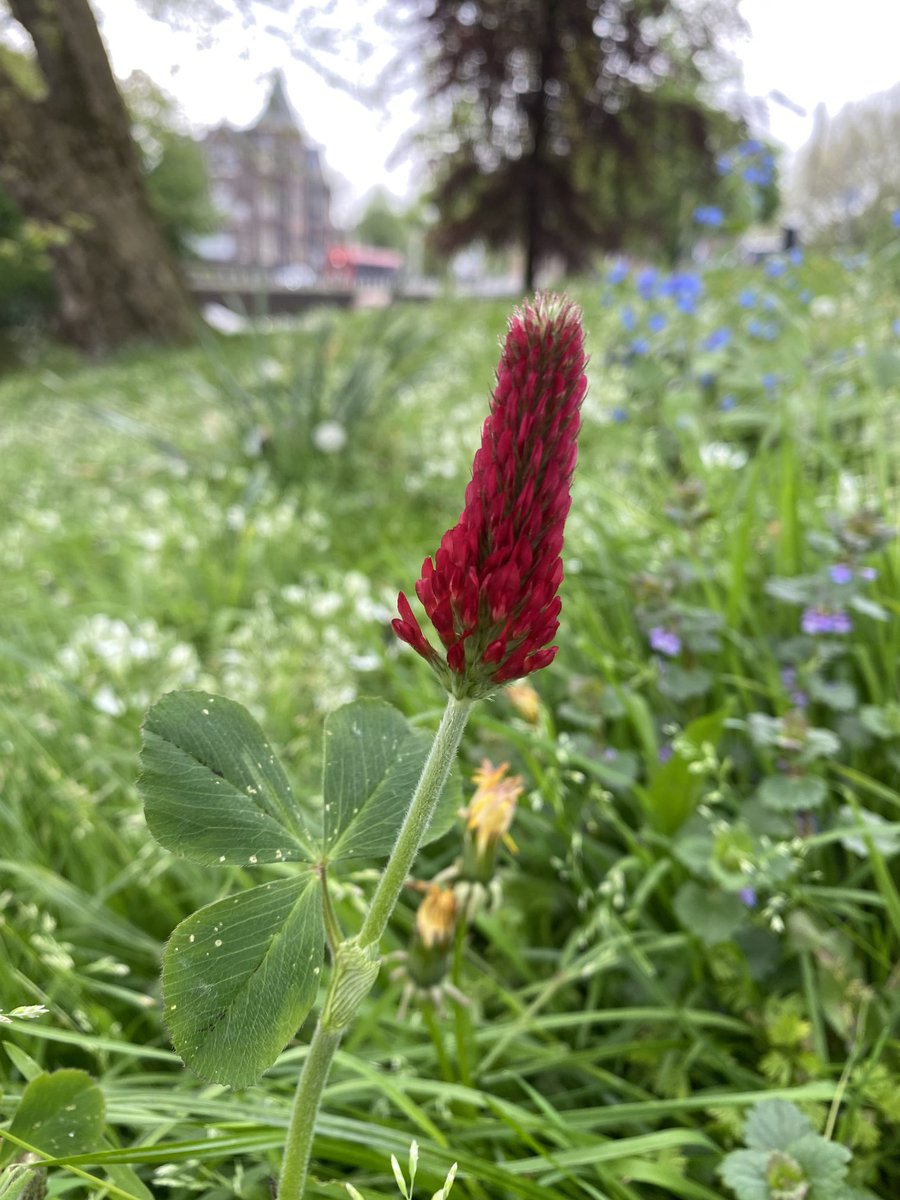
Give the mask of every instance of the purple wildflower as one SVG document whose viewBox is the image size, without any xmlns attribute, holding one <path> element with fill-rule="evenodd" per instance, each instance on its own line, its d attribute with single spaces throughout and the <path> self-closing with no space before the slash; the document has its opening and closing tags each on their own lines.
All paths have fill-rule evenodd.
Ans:
<svg viewBox="0 0 900 1200">
<path fill-rule="evenodd" d="M 682 644 L 679 636 L 673 631 L 661 626 L 656 626 L 649 631 L 649 639 L 652 649 L 669 657 L 675 657 L 680 653 Z"/>
<path fill-rule="evenodd" d="M 744 905 L 750 908 L 756 907 L 758 901 L 756 889 L 748 886 L 740 889 L 738 894 L 740 899 Z"/>
<path fill-rule="evenodd" d="M 831 566 L 829 570 L 830 579 L 834 584 L 842 585 L 850 583 L 853 578 L 853 572 L 849 565 L 843 563 L 839 563 Z"/>
<path fill-rule="evenodd" d="M 804 633 L 815 636 L 821 634 L 845 634 L 852 631 L 852 623 L 849 616 L 841 610 L 829 610 L 817 607 L 808 607 L 802 615 L 801 626 Z"/>
</svg>

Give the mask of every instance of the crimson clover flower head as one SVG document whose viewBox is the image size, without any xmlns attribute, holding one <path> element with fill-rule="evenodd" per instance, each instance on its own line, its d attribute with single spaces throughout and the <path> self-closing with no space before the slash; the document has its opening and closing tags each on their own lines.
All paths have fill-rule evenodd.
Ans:
<svg viewBox="0 0 900 1200">
<path fill-rule="evenodd" d="M 442 655 L 425 636 L 403 592 L 398 599 L 399 618 L 393 621 L 394 632 L 428 661 L 452 695 L 475 698 L 490 694 L 501 684 L 549 665 L 558 648 L 549 644 L 558 630 L 561 602 L 557 594 L 563 575 L 561 554 L 580 424 L 580 408 L 586 389 L 584 339 L 580 309 L 564 297 L 540 293 L 511 316 L 497 371 L 496 383 L 459 522 L 444 534 L 436 554 L 426 559 L 415 591 L 445 650 Z"/>
</svg>

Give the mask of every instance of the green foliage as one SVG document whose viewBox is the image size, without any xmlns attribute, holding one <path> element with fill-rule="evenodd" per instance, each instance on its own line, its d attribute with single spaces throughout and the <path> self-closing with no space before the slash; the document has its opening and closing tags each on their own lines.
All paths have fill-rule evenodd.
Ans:
<svg viewBox="0 0 900 1200">
<path fill-rule="evenodd" d="M 322 844 L 322 856 L 330 862 L 384 857 L 391 851 L 433 739 L 428 732 L 412 729 L 401 713 L 379 700 L 363 700 L 339 709 L 325 720 L 324 734 L 323 795 L 324 826 Z M 449 829 L 461 804 L 458 781 L 452 776 L 430 827 L 429 840 L 439 837 Z"/>
<path fill-rule="evenodd" d="M 198 142 L 186 132 L 181 131 L 174 101 L 143 72 L 135 71 L 122 84 L 122 92 L 132 120 L 132 130 L 141 154 L 149 202 L 156 218 L 173 250 L 181 256 L 189 255 L 191 239 L 197 235 L 214 231 L 217 226 L 216 212 L 211 202 L 203 153 Z"/>
<path fill-rule="evenodd" d="M 255 720 L 236 702 L 202 692 L 178 692 L 166 696 L 151 708 L 143 727 L 141 790 L 149 829 L 165 847 L 202 865 L 258 865 L 301 861 L 315 868 L 212 903 L 182 922 L 173 933 L 164 955 L 163 978 L 166 1019 L 176 1048 L 192 1071 L 206 1079 L 242 1087 L 254 1082 L 273 1062 L 314 1005 L 324 958 L 325 930 L 321 891 L 327 864 L 386 856 L 393 847 L 432 741 L 426 732 L 412 729 L 399 711 L 380 701 L 358 701 L 333 712 L 325 722 L 322 785 L 321 850 L 309 828 L 309 811 L 298 804 L 285 774 Z M 453 782 L 445 790 L 429 837 L 445 833 L 461 803 Z"/>
<path fill-rule="evenodd" d="M 149 829 L 165 847 L 204 865 L 314 861 L 314 841 L 284 773 L 255 721 L 241 706 L 225 698 L 181 691 L 165 697 L 150 710 L 143 727 L 142 773 L 140 783 Z"/>
<path fill-rule="evenodd" d="M 728 263 L 691 280 L 633 272 L 582 292 L 592 358 L 573 508 L 568 522 L 560 654 L 528 699 L 506 691 L 475 715 L 461 753 L 462 805 L 472 797 L 471 773 L 486 757 L 525 779 L 508 849 L 447 970 L 468 1003 L 414 996 L 402 1015 L 399 959 L 386 965 L 340 1051 L 315 1142 L 315 1194 L 397 1195 L 389 1156 L 405 1164 L 412 1135 L 420 1142 L 416 1196 L 432 1196 L 459 1162 L 453 1196 L 518 1200 L 721 1200 L 732 1193 L 715 1169 L 740 1143 L 742 1116 L 764 1100 L 787 1100 L 852 1153 L 842 1183 L 848 1200 L 891 1200 L 898 1195 L 897 903 L 900 543 L 893 534 L 897 471 L 897 385 L 877 373 L 878 354 L 895 349 L 896 299 L 876 266 L 786 256 L 748 269 Z M 379 315 L 349 312 L 174 354 L 135 353 L 100 367 L 49 350 L 38 367 L 0 380 L 4 520 L 0 533 L 0 1001 L 17 1057 L 0 1061 L 0 1119 L 7 1127 L 31 1075 L 83 1067 L 104 1089 L 111 1125 L 86 1168 L 135 1196 L 268 1200 L 308 1031 L 290 1028 L 262 1082 L 233 1093 L 201 1082 L 171 1049 L 157 980 L 167 938 L 197 910 L 275 896 L 288 922 L 315 901 L 305 860 L 251 864 L 246 843 L 223 865 L 210 838 L 199 863 L 148 838 L 137 789 L 140 719 L 167 692 L 234 696 L 264 730 L 314 842 L 325 714 L 377 694 L 419 731 L 435 727 L 439 697 L 430 673 L 388 633 L 396 599 L 459 510 L 508 303 L 465 300 Z M 328 456 L 298 438 L 286 473 L 241 448 L 246 419 L 223 378 L 253 394 L 313 405 L 312 390 L 285 382 L 319 339 L 333 346 L 323 378 L 337 406 L 341 370 L 396 321 L 424 346 L 348 427 L 345 448 Z M 357 930 L 374 860 L 349 858 L 329 868 L 340 927 Z M 461 855 L 461 821 L 422 852 L 414 874 L 427 884 Z M 408 948 L 419 893 L 405 893 L 385 940 L 389 954 Z M 769 781 L 818 780 L 800 808 L 765 802 Z M 803 632 L 806 609 L 846 613 L 849 632 Z M 667 684 L 670 667 L 704 672 L 706 690 L 680 699 Z M 647 809 L 644 794 L 677 758 L 680 785 Z M 51 1187 L 101 1194 L 62 1165 L 47 1167 Z M 171 838 L 187 847 L 202 825 L 171 810 Z M 195 763 L 197 792 L 231 789 Z M 251 735 L 245 721 L 229 726 L 229 754 Z M 691 726 L 724 715 L 716 737 Z M 266 953 L 265 931 L 241 961 Z M 703 346 L 722 327 L 730 344 Z M 724 913 L 731 931 L 707 930 Z M 14 1011 L 43 1005 L 28 1021 Z"/>
<path fill-rule="evenodd" d="M 816 1134 L 811 1122 L 792 1103 L 771 1099 L 760 1104 L 748 1116 L 744 1137 L 748 1149 L 734 1151 L 725 1158 L 719 1169 L 722 1179 L 739 1200 L 847 1200 L 850 1194 L 844 1183 L 851 1152 L 844 1147 Z"/>
<path fill-rule="evenodd" d="M 326 310 L 313 315 L 306 338 L 293 340 L 281 361 L 267 356 L 243 362 L 240 375 L 233 374 L 215 346 L 209 347 L 220 378 L 223 403 L 232 409 L 235 433 L 246 456 L 264 460 L 279 483 L 300 486 L 317 476 L 343 489 L 358 472 L 358 459 L 381 461 L 385 470 L 404 466 L 397 457 L 409 449 L 397 443 L 396 410 L 407 390 L 427 378 L 433 367 L 434 335 L 412 310 L 357 313 L 349 320 Z"/>
<path fill-rule="evenodd" d="M 299 877 L 268 882 L 205 907 L 175 928 L 162 962 L 166 1020 L 176 1049 L 193 1071 L 205 1079 L 241 1087 L 256 1082 L 263 1071 L 269 1068 L 315 1004 L 324 957 L 324 929 L 320 886 L 317 877 L 307 872 Z"/>
<path fill-rule="evenodd" d="M 83 1071 L 68 1069 L 38 1075 L 28 1083 L 23 1092 L 8 1130 L 10 1136 L 0 1144 L 0 1168 L 9 1163 L 21 1151 L 14 1138 L 50 1158 L 65 1157 L 93 1149 L 101 1142 L 105 1123 L 105 1107 L 102 1093 L 93 1080 Z"/>
<path fill-rule="evenodd" d="M 675 257 L 684 249 L 692 205 L 716 184 L 715 155 L 740 137 L 740 125 L 702 99 L 708 71 L 723 70 L 722 38 L 739 23 L 734 6 L 726 0 L 699 9 L 675 3 L 602 4 L 597 0 L 529 0 L 509 12 L 489 2 L 471 10 L 450 1 L 419 8 L 421 31 L 429 46 L 426 61 L 435 117 L 436 183 L 431 196 L 439 211 L 434 243 L 447 252 L 480 240 L 494 247 L 519 246 L 526 256 L 526 290 L 532 287 L 537 265 L 557 256 L 570 271 L 586 267 L 595 251 L 630 246 Z"/>
<path fill-rule="evenodd" d="M 360 243 L 377 247 L 389 248 L 406 252 L 409 236 L 409 224 L 385 191 L 378 189 L 373 193 L 356 225 L 355 236 Z"/>
</svg>

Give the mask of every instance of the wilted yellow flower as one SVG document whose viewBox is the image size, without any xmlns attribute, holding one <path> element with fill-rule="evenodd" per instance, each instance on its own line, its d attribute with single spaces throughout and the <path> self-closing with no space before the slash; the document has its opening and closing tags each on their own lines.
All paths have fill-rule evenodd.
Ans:
<svg viewBox="0 0 900 1200">
<path fill-rule="evenodd" d="M 524 720 L 533 725 L 537 723 L 540 713 L 540 701 L 537 691 L 529 683 L 520 683 L 507 686 L 505 692 L 507 697 Z"/>
<path fill-rule="evenodd" d="M 466 819 L 467 830 L 474 835 L 478 857 L 483 858 L 488 851 L 493 849 L 501 838 L 506 846 L 515 854 L 517 847 L 508 832 L 514 816 L 517 800 L 524 790 L 522 777 L 516 776 L 507 776 L 510 764 L 504 763 L 496 767 L 486 759 L 472 777 L 477 789 L 468 807 L 463 813 Z"/>
<path fill-rule="evenodd" d="M 428 949 L 449 944 L 454 934 L 457 911 L 457 903 L 454 891 L 433 883 L 428 888 L 426 895 L 419 907 L 416 916 L 416 932 L 422 944 Z"/>
</svg>

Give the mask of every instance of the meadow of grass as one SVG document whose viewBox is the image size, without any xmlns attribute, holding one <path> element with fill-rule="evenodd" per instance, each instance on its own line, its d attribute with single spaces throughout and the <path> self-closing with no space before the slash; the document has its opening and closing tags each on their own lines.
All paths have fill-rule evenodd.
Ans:
<svg viewBox="0 0 900 1200">
<path fill-rule="evenodd" d="M 900 1192 L 900 786 L 900 552 L 895 533 L 900 461 L 900 320 L 890 259 L 833 261 L 792 255 L 755 266 L 669 274 L 614 265 L 600 282 L 576 287 L 588 333 L 590 387 L 567 539 L 560 657 L 535 679 L 536 708 L 504 694 L 476 710 L 461 754 L 465 790 L 481 760 L 507 761 L 526 783 L 494 895 L 457 939 L 451 978 L 468 1002 L 414 1000 L 402 1013 L 403 974 L 385 970 L 338 1055 L 319 1125 L 311 1196 L 397 1195 L 388 1160 L 419 1141 L 418 1186 L 430 1195 L 458 1161 L 454 1195 L 480 1200 L 538 1197 L 608 1200 L 893 1200 Z M 164 939 L 187 913 L 259 878 L 242 869 L 208 870 L 170 856 L 147 834 L 136 788 L 141 721 L 148 704 L 174 688 L 205 688 L 246 704 L 290 765 L 298 789 L 317 791 L 322 716 L 354 696 L 383 696 L 424 728 L 434 728 L 443 700 L 430 671 L 389 632 L 394 603 L 459 512 L 509 304 L 448 300 L 381 313 L 313 314 L 298 328 L 213 341 L 182 353 L 136 352 L 96 367 L 57 353 L 0 381 L 0 683 L 0 1010 L 43 1004 L 46 1014 L 0 1025 L 0 1119 L 11 1118 L 26 1082 L 45 1070 L 81 1067 L 101 1085 L 107 1120 L 104 1146 L 49 1172 L 50 1195 L 266 1197 L 277 1166 L 307 1028 L 259 1085 L 237 1092 L 199 1082 L 181 1067 L 162 1026 L 158 974 Z M 846 1148 L 853 1158 L 799 1179 L 716 1173 L 743 1141 L 747 1116 L 763 1098 L 792 1104 L 773 1111 Z M 421 854 L 416 877 L 429 880 L 459 855 L 460 829 Z M 339 915 L 353 929 L 372 873 L 363 868 L 345 884 Z M 414 926 L 415 894 L 395 914 L 386 949 L 403 950 Z"/>
</svg>

